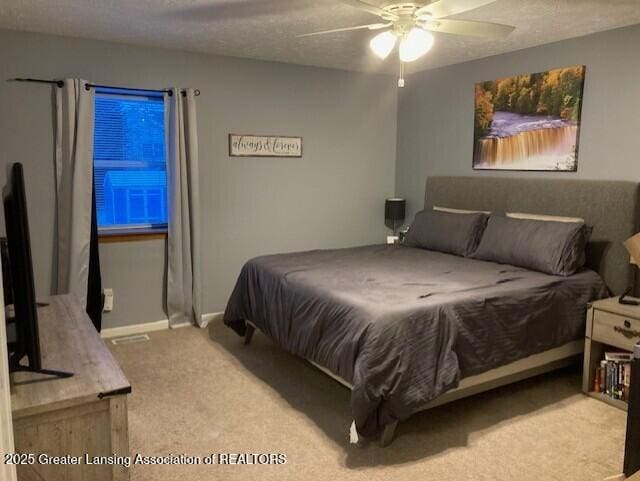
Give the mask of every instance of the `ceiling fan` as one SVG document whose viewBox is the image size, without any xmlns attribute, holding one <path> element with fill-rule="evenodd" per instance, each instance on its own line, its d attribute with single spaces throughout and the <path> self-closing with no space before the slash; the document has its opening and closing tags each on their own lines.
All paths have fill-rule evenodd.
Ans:
<svg viewBox="0 0 640 481">
<path fill-rule="evenodd" d="M 516 27 L 487 22 L 447 19 L 447 17 L 480 7 L 494 2 L 497 0 L 434 0 L 426 2 L 406 2 L 390 3 L 381 7 L 359 0 L 340 0 L 341 2 L 380 17 L 384 22 L 341 28 L 298 35 L 299 38 L 355 30 L 385 30 L 370 39 L 370 48 L 380 59 L 386 59 L 399 41 L 400 75 L 398 83 L 399 87 L 404 87 L 404 63 L 414 61 L 423 56 L 432 48 L 434 41 L 432 32 L 437 32 L 486 38 L 502 38 L 510 34 Z"/>
</svg>

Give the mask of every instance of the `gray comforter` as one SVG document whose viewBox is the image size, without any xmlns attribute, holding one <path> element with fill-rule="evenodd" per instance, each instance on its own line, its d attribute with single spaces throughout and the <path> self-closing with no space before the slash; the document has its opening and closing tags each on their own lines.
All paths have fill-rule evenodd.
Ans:
<svg viewBox="0 0 640 481">
<path fill-rule="evenodd" d="M 358 431 L 365 436 L 375 435 L 388 422 L 404 419 L 447 390 L 456 387 L 459 380 L 583 337 L 586 302 L 607 296 L 607 291 L 600 277 L 594 271 L 584 270 L 570 277 L 553 276 L 515 267 L 397 245 L 376 245 L 336 250 L 323 250 L 258 257 L 247 262 L 242 269 L 224 315 L 225 323 L 239 334 L 244 335 L 244 319 L 249 320 L 287 351 L 314 361 L 353 384 L 351 407 Z"/>
</svg>

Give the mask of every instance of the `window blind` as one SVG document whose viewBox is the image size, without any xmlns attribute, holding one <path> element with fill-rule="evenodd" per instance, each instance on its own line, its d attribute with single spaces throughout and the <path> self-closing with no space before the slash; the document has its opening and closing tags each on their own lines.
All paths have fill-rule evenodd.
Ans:
<svg viewBox="0 0 640 481">
<path fill-rule="evenodd" d="M 97 90 L 95 99 L 94 166 L 98 226 L 102 229 L 166 226 L 167 221 L 166 178 L 166 155 L 164 101 L 162 96 L 127 95 L 125 91 L 110 89 L 106 91 Z"/>
</svg>

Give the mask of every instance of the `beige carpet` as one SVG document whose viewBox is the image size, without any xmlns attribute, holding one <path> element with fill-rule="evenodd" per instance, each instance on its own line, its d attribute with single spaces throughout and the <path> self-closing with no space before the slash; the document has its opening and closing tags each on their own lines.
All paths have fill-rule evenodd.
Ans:
<svg viewBox="0 0 640 481">
<path fill-rule="evenodd" d="M 332 480 L 475 480 L 536 480 L 601 480 L 622 470 L 625 413 L 580 394 L 580 375 L 574 371 L 556 372 L 418 414 L 399 426 L 394 444 L 383 449 L 374 444 L 361 448 L 348 445 L 349 391 L 306 363 L 281 351 L 259 332 L 250 346 L 244 346 L 241 339 L 218 323 L 207 330 L 188 328 L 152 333 L 150 342 L 111 346 L 132 384 L 133 393 L 130 399 L 129 422 L 132 453 L 147 455 L 184 454 L 204 456 L 210 453 L 284 453 L 288 461 L 286 465 L 260 466 L 133 466 L 131 480 Z"/>
</svg>

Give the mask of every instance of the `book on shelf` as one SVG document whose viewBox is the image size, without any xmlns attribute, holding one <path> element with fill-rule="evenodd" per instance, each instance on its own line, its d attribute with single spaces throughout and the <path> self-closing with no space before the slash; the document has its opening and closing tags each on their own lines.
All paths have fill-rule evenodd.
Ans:
<svg viewBox="0 0 640 481">
<path fill-rule="evenodd" d="M 594 391 L 605 395 L 613 399 L 628 401 L 629 394 L 630 376 L 632 353 L 624 352 L 605 352 L 605 357 L 596 368 L 594 379 Z"/>
</svg>

